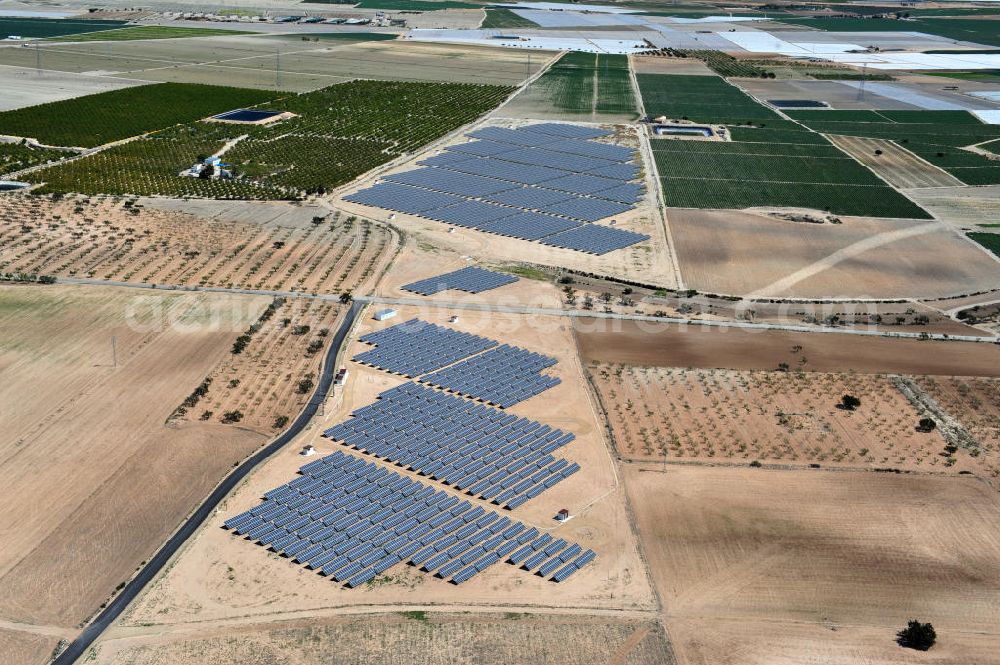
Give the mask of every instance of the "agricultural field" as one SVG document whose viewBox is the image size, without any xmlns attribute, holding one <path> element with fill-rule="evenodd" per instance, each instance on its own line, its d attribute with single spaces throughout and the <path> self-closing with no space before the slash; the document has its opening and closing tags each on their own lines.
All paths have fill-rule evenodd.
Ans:
<svg viewBox="0 0 1000 665">
<path fill-rule="evenodd" d="M 1000 163 L 985 156 L 963 149 L 967 146 L 992 141 L 1000 136 L 1000 127 L 985 124 L 967 111 L 845 111 L 822 110 L 818 111 L 789 111 L 789 115 L 816 131 L 830 134 L 891 140 L 932 164 L 946 171 L 965 184 L 972 185 L 1000 184 Z"/>
<path fill-rule="evenodd" d="M 537 80 L 511 102 L 512 112 L 527 112 L 532 117 L 545 117 L 549 114 L 555 114 L 563 119 L 576 116 L 588 116 L 592 119 L 603 121 L 630 121 L 636 117 L 636 104 L 632 90 L 627 56 L 571 52 L 564 55 Z"/>
<path fill-rule="evenodd" d="M 816 19 L 806 18 L 778 18 L 781 23 L 836 32 L 883 32 L 887 31 L 918 32 L 944 37 L 953 40 L 995 46 L 1000 46 L 1000 25 L 997 21 L 978 18 L 924 18 L 919 16 L 905 21 L 890 19 L 825 17 Z"/>
<path fill-rule="evenodd" d="M 957 420 L 973 440 L 967 444 L 970 450 L 980 450 L 980 455 L 986 459 L 983 463 L 989 465 L 992 475 L 996 476 L 998 468 L 997 457 L 1000 452 L 1000 383 L 996 379 L 972 377 L 920 376 L 914 378 L 915 383 L 940 407 L 947 416 Z"/>
<path fill-rule="evenodd" d="M 919 419 L 930 414 L 914 408 L 889 376 L 873 374 L 842 374 L 796 371 L 808 366 L 808 358 L 793 347 L 788 354 L 789 371 L 740 372 L 727 370 L 698 370 L 606 364 L 590 365 L 589 370 L 611 424 L 619 454 L 636 461 L 697 461 L 744 464 L 751 461 L 798 466 L 817 463 L 824 467 L 889 468 L 953 474 L 968 470 L 987 477 L 1000 474 L 1000 448 L 994 440 L 979 451 L 946 448 L 950 443 L 937 431 L 924 433 L 916 430 Z M 857 396 L 862 404 L 853 411 L 838 407 L 843 394 Z"/>
<path fill-rule="evenodd" d="M 927 213 L 887 185 L 870 171 L 832 145 L 815 144 L 811 145 L 668 140 L 652 141 L 653 152 L 663 187 L 666 206 L 681 208 L 727 208 L 738 209 L 765 206 L 807 208 L 843 215 L 928 219 Z"/>
<path fill-rule="evenodd" d="M 984 220 L 1000 219 L 1000 185 L 974 187 L 958 187 L 910 190 L 907 194 L 936 217 L 960 228 L 969 228 L 981 225 Z"/>
<path fill-rule="evenodd" d="M 939 168 L 923 160 L 890 140 L 831 135 L 829 141 L 873 171 L 894 187 L 903 189 L 916 188 L 962 186 L 961 181 Z"/>
<path fill-rule="evenodd" d="M 199 123 L 179 126 L 75 161 L 31 174 L 33 182 L 46 183 L 40 191 L 62 193 L 203 196 L 218 198 L 291 199 L 335 188 L 386 162 L 410 152 L 471 121 L 500 103 L 512 91 L 507 87 L 463 84 L 356 81 L 301 95 L 283 98 L 259 108 L 297 114 L 293 118 L 264 126 Z M 203 156 L 220 153 L 233 173 L 234 180 L 202 179 L 177 175 Z"/>
<path fill-rule="evenodd" d="M 1000 506 L 996 491 L 976 478 L 800 470 L 737 469 L 629 464 L 623 474 L 648 564 L 665 605 L 664 618 L 679 663 L 865 663 L 873 665 L 897 665 L 904 662 L 987 663 L 994 661 L 1000 615 L 1000 530 L 993 518 Z M 895 633 L 914 617 L 933 622 L 939 640 L 929 653 L 913 656 L 894 642 Z"/>
<path fill-rule="evenodd" d="M 42 144 L 75 147 L 92 147 L 162 129 L 176 124 L 189 122 L 232 109 L 257 105 L 275 98 L 276 94 L 256 90 L 187 84 L 169 83 L 128 88 L 0 113 L 0 133 L 37 139 Z"/>
<path fill-rule="evenodd" d="M 226 220 L 209 220 L 186 214 L 154 210 L 130 199 L 71 197 L 54 201 L 40 197 L 0 196 L 0 273 L 27 273 L 165 285 L 206 286 L 334 294 L 359 289 L 376 277 L 394 242 L 388 230 L 367 220 L 330 213 L 315 216 L 313 222 L 301 225 L 277 223 L 256 224 Z"/>
<path fill-rule="evenodd" d="M 538 28 L 538 24 L 531 20 L 520 16 L 509 9 L 499 8 L 487 8 L 485 11 L 485 17 L 480 27 L 481 29 L 530 28 Z"/>
<path fill-rule="evenodd" d="M 251 32 L 225 29 L 181 27 L 175 26 L 130 26 L 118 29 L 106 30 L 78 35 L 68 35 L 49 38 L 49 41 L 68 41 L 75 42 L 98 41 L 122 41 L 203 37 L 221 37 L 252 34 Z"/>
<path fill-rule="evenodd" d="M 61 159 L 67 156 L 67 153 L 59 150 L 36 148 L 26 145 L 10 143 L 0 143 L 0 175 L 11 173 L 23 169 Z"/>
<path fill-rule="evenodd" d="M 84 19 L 60 19 L 0 17 L 0 36 L 17 35 L 23 38 L 41 38 L 88 33 L 119 28 L 126 25 L 125 21 L 90 20 Z"/>
<path fill-rule="evenodd" d="M 672 119 L 686 119 L 698 122 L 735 125 L 744 124 L 777 128 L 783 125 L 790 125 L 769 108 L 763 106 L 739 89 L 717 76 L 705 76 L 637 73 L 636 76 L 646 114 L 654 117 L 662 115 Z"/>
<path fill-rule="evenodd" d="M 992 233 L 985 233 L 976 232 L 967 234 L 969 237 L 987 249 L 999 258 L 1000 258 L 1000 234 Z"/>
<path fill-rule="evenodd" d="M 167 663 L 198 665 L 237 661 L 251 665 L 264 665 L 277 662 L 293 662 L 299 665 L 318 665 L 329 663 L 329 653 L 337 651 L 337 665 L 379 665 L 403 662 L 414 665 L 436 665 L 447 662 L 456 665 L 503 665 L 532 662 L 541 657 L 553 665 L 581 665 L 585 663 L 627 663 L 637 665 L 674 665 L 664 628 L 656 621 L 592 617 L 570 614 L 535 614 L 518 612 L 463 614 L 440 612 L 406 611 L 389 614 L 336 616 L 241 632 L 239 639 L 209 633 L 184 636 L 164 642 L 155 635 L 155 626 L 142 631 L 148 633 L 120 641 L 112 639 L 102 642 L 92 662 L 96 665 L 160 665 Z"/>
<path fill-rule="evenodd" d="M 0 413 L 3 500 L 8 510 L 0 520 L 5 542 L 0 561 L 0 614 L 6 621 L 49 626 L 49 635 L 75 635 L 79 627 L 153 551 L 234 464 L 259 447 L 266 438 L 251 431 L 214 422 L 200 422 L 178 427 L 165 426 L 172 409 L 228 352 L 236 335 L 259 317 L 269 299 L 225 294 L 164 293 L 102 287 L 10 285 L 0 288 L 0 365 L 5 367 L 0 402 L 19 406 Z M 50 656 L 53 644 L 40 643 L 20 662 L 43 663 Z"/>
<path fill-rule="evenodd" d="M 956 234 L 949 223 L 843 217 L 838 224 L 805 222 L 778 216 L 745 212 L 671 209 L 667 212 L 681 273 L 687 286 L 707 292 L 767 297 L 891 299 L 901 297 L 948 297 L 1000 287 L 996 261 Z"/>
<path fill-rule="evenodd" d="M 684 368 L 749 370 L 776 370 L 781 362 L 795 365 L 796 357 L 790 357 L 791 348 L 801 347 L 801 352 L 808 360 L 807 369 L 814 372 L 994 377 L 1000 376 L 1000 348 L 993 344 L 865 337 L 849 334 L 817 334 L 800 332 L 748 330 L 634 321 L 609 324 L 600 319 L 589 320 L 581 318 L 575 321 L 575 333 L 578 349 L 584 364 L 597 363 Z"/>
</svg>

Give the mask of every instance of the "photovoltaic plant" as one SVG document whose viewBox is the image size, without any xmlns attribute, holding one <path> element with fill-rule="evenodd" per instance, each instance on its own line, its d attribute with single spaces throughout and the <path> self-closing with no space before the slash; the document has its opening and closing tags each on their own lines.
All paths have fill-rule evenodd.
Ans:
<svg viewBox="0 0 1000 665">
<path fill-rule="evenodd" d="M 475 294 L 507 285 L 518 281 L 516 277 L 473 266 L 469 266 L 458 270 L 401 286 L 405 290 L 428 296 L 447 290 L 453 289 Z"/>
<path fill-rule="evenodd" d="M 563 582 L 596 557 L 594 552 L 531 528 L 504 515 L 369 462 L 339 451 L 302 466 L 297 478 L 266 493 L 262 502 L 247 511 L 228 519 L 223 526 L 234 534 L 264 546 L 352 589 L 365 584 L 398 565 L 406 563 L 459 585 L 502 560 L 555 582 Z"/>
<path fill-rule="evenodd" d="M 530 241 L 541 241 L 577 229 L 581 232 L 568 236 L 573 242 L 556 241 L 544 244 L 600 255 L 647 240 L 648 236 L 601 225 L 596 232 L 586 229 L 595 222 L 632 210 L 643 195 L 643 185 L 633 181 L 639 176 L 632 149 L 591 140 L 609 134 L 601 130 L 557 123 L 543 123 L 516 128 L 486 127 L 468 133 L 472 141 L 449 147 L 445 152 L 421 160 L 422 168 L 387 176 L 384 182 L 344 198 L 348 201 L 419 216 L 457 226 Z M 424 194 L 436 194 L 445 198 L 435 199 Z"/>
</svg>

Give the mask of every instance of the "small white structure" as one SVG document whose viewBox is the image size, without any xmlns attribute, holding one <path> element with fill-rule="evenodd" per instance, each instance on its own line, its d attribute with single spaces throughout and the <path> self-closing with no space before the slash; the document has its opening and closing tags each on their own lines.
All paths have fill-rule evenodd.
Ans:
<svg viewBox="0 0 1000 665">
<path fill-rule="evenodd" d="M 378 311 L 374 314 L 374 319 L 377 321 L 384 321 L 396 317 L 398 313 L 395 309 L 386 309 Z"/>
<path fill-rule="evenodd" d="M 315 448 L 311 445 L 306 445 L 299 454 L 302 456 L 311 456 L 316 454 Z"/>
<path fill-rule="evenodd" d="M 456 315 L 450 316 L 449 323 L 457 323 L 459 319 L 460 318 Z"/>
<path fill-rule="evenodd" d="M 337 386 L 343 386 L 349 373 L 346 367 L 340 368 L 335 377 L 334 384 Z"/>
</svg>

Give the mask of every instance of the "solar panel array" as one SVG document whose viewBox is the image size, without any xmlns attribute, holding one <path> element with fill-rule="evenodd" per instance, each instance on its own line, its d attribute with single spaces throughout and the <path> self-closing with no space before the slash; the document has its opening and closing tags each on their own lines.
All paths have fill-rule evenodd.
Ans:
<svg viewBox="0 0 1000 665">
<path fill-rule="evenodd" d="M 541 370 L 557 364 L 554 358 L 505 344 L 481 354 L 422 377 L 419 381 L 505 408 L 538 394 L 560 383 L 560 379 L 540 374 Z"/>
<path fill-rule="evenodd" d="M 401 289 L 427 296 L 451 289 L 463 291 L 474 294 L 504 286 L 518 281 L 516 277 L 473 266 L 469 266 L 452 272 L 404 285 Z"/>
<path fill-rule="evenodd" d="M 594 552 L 549 535 L 453 495 L 345 453 L 338 451 L 301 467 L 299 477 L 266 493 L 261 504 L 224 522 L 224 527 L 353 589 L 367 583 L 404 561 L 458 585 L 503 560 L 556 582 L 562 582 L 595 558 Z"/>
<path fill-rule="evenodd" d="M 519 239 L 538 241 L 633 209 L 643 194 L 643 187 L 634 181 L 639 172 L 632 149 L 591 140 L 609 134 L 601 130 L 557 123 L 542 123 L 514 129 L 488 126 L 469 133 L 473 141 L 449 147 L 446 152 L 421 160 L 422 168 L 387 176 L 384 182 L 344 198 L 348 201 L 424 217 L 437 221 Z M 583 233 L 571 244 L 545 243 L 598 255 L 647 240 L 648 236 L 603 226 L 599 235 Z M 432 193 L 444 198 L 427 197 Z"/>
<path fill-rule="evenodd" d="M 362 336 L 361 341 L 375 345 L 374 349 L 361 353 L 352 359 L 357 362 L 409 377 L 420 375 L 435 370 L 479 352 L 497 346 L 496 341 L 443 327 L 417 319 L 412 319 L 404 323 Z"/>
<path fill-rule="evenodd" d="M 407 383 L 380 394 L 378 401 L 355 411 L 352 418 L 327 430 L 323 435 L 362 452 L 378 457 L 503 507 L 513 510 L 577 472 L 581 466 L 551 454 L 575 439 L 575 435 L 415 383 Z"/>
</svg>

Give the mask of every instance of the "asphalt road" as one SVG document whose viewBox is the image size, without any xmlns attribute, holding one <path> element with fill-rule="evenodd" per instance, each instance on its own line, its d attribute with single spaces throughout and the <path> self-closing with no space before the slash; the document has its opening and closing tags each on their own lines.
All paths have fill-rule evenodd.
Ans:
<svg viewBox="0 0 1000 665">
<path fill-rule="evenodd" d="M 289 428 L 268 445 L 247 459 L 232 471 L 214 490 L 150 560 L 108 605 L 58 657 L 54 659 L 53 665 L 71 665 L 83 656 L 100 635 L 109 627 L 138 595 L 159 573 L 178 549 L 193 535 L 219 504 L 252 470 L 295 438 L 311 420 L 327 396 L 334 376 L 338 354 L 364 303 L 354 302 L 334 337 L 323 363 L 318 385 L 309 402 Z"/>
</svg>

